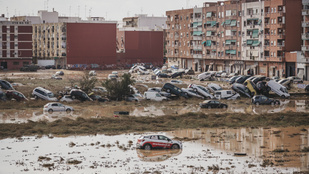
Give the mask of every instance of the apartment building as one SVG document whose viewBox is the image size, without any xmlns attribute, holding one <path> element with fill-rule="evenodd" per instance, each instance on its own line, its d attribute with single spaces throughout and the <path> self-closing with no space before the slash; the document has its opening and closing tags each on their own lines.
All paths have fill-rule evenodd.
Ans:
<svg viewBox="0 0 309 174">
<path fill-rule="evenodd" d="M 5 69 L 18 69 L 26 65 L 31 64 L 32 60 L 32 27 L 31 22 L 17 21 L 12 21 L 0 20 L 0 65 Z M 4 18 L 4 14 L 2 17 Z"/>
<path fill-rule="evenodd" d="M 59 67 L 77 68 L 80 66 L 90 65 L 95 67 L 114 64 L 116 63 L 116 26 L 116 22 L 94 23 L 81 22 L 79 23 L 71 23 L 68 22 L 64 23 L 49 23 L 33 25 L 33 53 L 34 61 L 41 65 L 47 65 L 45 64 L 55 65 Z"/>
<path fill-rule="evenodd" d="M 273 76 L 285 77 L 286 76 L 292 76 L 296 75 L 295 60 L 286 59 L 286 52 L 300 51 L 301 43 L 302 45 L 301 36 L 301 8 L 302 10 L 301 0 L 265 0 L 264 3 L 265 21 L 264 36 L 265 40 L 264 51 L 264 60 L 263 64 L 267 69 L 265 75 L 272 77 Z"/>
<path fill-rule="evenodd" d="M 302 0 L 302 49 L 301 56 L 299 56 L 299 60 L 297 62 L 297 73 L 301 76 L 303 76 L 305 80 L 309 80 L 309 0 Z"/>
<path fill-rule="evenodd" d="M 141 30 L 150 30 L 161 31 L 164 29 L 166 29 L 166 17 L 148 16 L 146 15 L 148 14 L 138 14 L 133 17 L 127 17 L 123 18 L 123 28 L 137 28 Z"/>
<path fill-rule="evenodd" d="M 183 68 L 192 68 L 196 71 L 209 71 L 207 70 L 234 72 L 253 75 L 258 74 L 269 76 L 278 76 L 282 77 L 295 75 L 297 73 L 295 68 L 297 60 L 286 58 L 285 53 L 288 52 L 300 51 L 302 42 L 300 35 L 307 30 L 301 28 L 301 0 L 228 0 L 230 1 L 205 2 L 202 8 L 197 8 L 168 11 L 166 12 L 168 29 L 167 30 L 167 57 L 169 65 L 178 65 Z M 183 20 L 183 16 L 189 16 L 189 20 Z M 183 33 L 188 33 L 187 37 L 182 39 Z M 307 48 L 303 45 L 303 49 Z"/>
<path fill-rule="evenodd" d="M 204 3 L 203 8 L 203 21 L 204 25 L 203 30 L 206 34 L 203 40 L 203 56 L 205 59 L 205 70 L 216 71 L 225 71 L 230 73 L 235 72 L 239 73 L 243 72 L 244 68 L 244 63 L 241 59 L 241 18 L 241 3 L 237 1 L 225 1 L 227 2 L 208 3 Z"/>
<path fill-rule="evenodd" d="M 195 29 L 201 31 L 197 31 L 193 32 L 193 9 L 185 9 L 181 10 L 167 11 L 166 13 L 167 17 L 166 42 L 166 51 L 167 63 L 169 67 L 173 65 L 178 66 L 182 68 L 192 68 L 193 64 L 193 53 L 201 54 L 202 50 L 197 50 L 198 48 L 194 51 L 193 46 L 193 42 L 190 41 L 194 39 L 199 39 L 203 34 L 201 30 L 202 24 L 200 23 L 195 23 L 194 27 L 201 29 Z"/>
</svg>

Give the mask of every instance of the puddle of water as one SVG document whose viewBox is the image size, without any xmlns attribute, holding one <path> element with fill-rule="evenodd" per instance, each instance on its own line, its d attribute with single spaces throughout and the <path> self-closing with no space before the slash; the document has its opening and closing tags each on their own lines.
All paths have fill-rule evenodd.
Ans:
<svg viewBox="0 0 309 174">
<path fill-rule="evenodd" d="M 304 147 L 308 147 L 308 135 L 309 127 L 302 131 L 300 127 L 292 128 L 278 128 L 264 129 L 266 128 L 216 129 L 182 130 L 171 132 L 163 132 L 159 133 L 170 137 L 189 138 L 198 138 L 198 140 L 183 142 L 183 150 L 156 150 L 148 151 L 135 149 L 135 144 L 140 134 L 125 134 L 113 136 L 107 136 L 103 135 L 91 136 L 50 137 L 24 137 L 20 139 L 8 139 L 0 140 L 0 173 L 18 173 L 24 171 L 28 171 L 31 173 L 40 173 L 57 172 L 74 173 L 78 172 L 85 173 L 122 173 L 138 173 L 159 171 L 163 173 L 204 173 L 208 172 L 239 173 L 243 172 L 252 173 L 292 173 L 295 171 L 308 171 L 309 161 L 308 153 L 302 153 L 298 151 Z M 278 148 L 290 150 L 289 152 L 279 153 L 271 152 Z M 245 156 L 234 156 L 234 152 L 242 152 L 248 154 Z M 273 164 L 272 166 L 268 165 L 264 160 L 270 160 Z M 263 161 L 266 166 L 261 168 Z"/>
</svg>

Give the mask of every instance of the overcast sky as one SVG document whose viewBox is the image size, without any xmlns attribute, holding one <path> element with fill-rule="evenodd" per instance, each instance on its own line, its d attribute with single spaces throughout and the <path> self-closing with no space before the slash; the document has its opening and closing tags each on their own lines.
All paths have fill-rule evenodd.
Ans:
<svg viewBox="0 0 309 174">
<path fill-rule="evenodd" d="M 218 0 L 0 0 L 0 13 L 10 17 L 14 16 L 37 15 L 38 10 L 45 10 L 52 11 L 53 7 L 61 16 L 78 16 L 84 19 L 90 16 L 100 17 L 104 17 L 108 20 L 114 20 L 121 21 L 123 17 L 128 17 L 135 16 L 135 14 L 147 14 L 150 16 L 165 16 L 165 12 L 171 10 L 175 10 L 183 8 L 191 8 L 195 6 L 202 7 L 204 2 L 214 2 Z"/>
</svg>

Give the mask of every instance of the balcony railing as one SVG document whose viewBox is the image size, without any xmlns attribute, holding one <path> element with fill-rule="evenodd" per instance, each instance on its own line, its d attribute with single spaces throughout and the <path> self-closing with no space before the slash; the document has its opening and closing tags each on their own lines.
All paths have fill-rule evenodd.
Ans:
<svg viewBox="0 0 309 174">
<path fill-rule="evenodd" d="M 302 27 L 309 27 L 309 22 L 302 22 Z"/>
<path fill-rule="evenodd" d="M 192 47 L 193 49 L 197 49 L 202 50 L 202 45 L 193 45 Z"/>
<path fill-rule="evenodd" d="M 309 34 L 302 34 L 302 40 L 308 40 L 309 38 Z"/>
<path fill-rule="evenodd" d="M 309 51 L 309 45 L 302 45 L 302 51 Z"/>
<path fill-rule="evenodd" d="M 302 15 L 309 15 L 309 9 L 303 9 L 302 11 Z"/>
<path fill-rule="evenodd" d="M 193 58 L 203 59 L 202 58 L 202 54 L 193 54 Z"/>
</svg>

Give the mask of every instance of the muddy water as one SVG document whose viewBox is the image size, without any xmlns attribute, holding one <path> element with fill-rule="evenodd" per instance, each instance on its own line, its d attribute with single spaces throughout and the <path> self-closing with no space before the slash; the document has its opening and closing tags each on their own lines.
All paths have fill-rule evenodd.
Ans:
<svg viewBox="0 0 309 174">
<path fill-rule="evenodd" d="M 232 103 L 235 101 L 222 101 L 223 103 L 227 103 L 229 106 L 229 108 L 225 110 L 221 109 L 202 109 L 197 105 L 188 103 L 184 105 L 181 104 L 177 105 L 170 104 L 163 105 L 158 102 L 150 102 L 149 104 L 145 104 L 145 106 L 137 105 L 126 105 L 118 106 L 102 105 L 92 106 L 96 108 L 89 109 L 85 109 L 79 106 L 74 107 L 76 111 L 68 114 L 66 113 L 43 113 L 41 109 L 30 109 L 18 111 L 14 110 L 8 110 L 0 111 L 0 123 L 21 123 L 30 120 L 34 121 L 43 120 L 53 121 L 60 118 L 66 117 L 74 119 L 80 116 L 87 118 L 91 117 L 108 116 L 114 116 L 114 111 L 128 111 L 130 114 L 130 116 L 152 116 L 150 117 L 169 115 L 177 115 L 184 114 L 190 112 L 216 113 L 244 113 L 253 114 L 276 113 L 283 113 L 288 111 L 297 112 L 309 112 L 308 101 L 304 100 L 281 100 L 281 106 L 256 106 L 249 103 Z"/>
<path fill-rule="evenodd" d="M 18 139 L 8 139 L 0 140 L 0 173 L 20 173 L 26 171 L 29 173 L 59 173 L 63 172 L 68 173 L 136 173 L 153 172 L 158 171 L 164 173 L 214 173 L 218 172 L 223 173 L 292 173 L 295 171 L 308 171 L 309 163 L 309 152 L 300 152 L 301 149 L 309 146 L 308 134 L 309 128 L 297 127 L 291 128 L 251 128 L 229 129 L 212 129 L 182 130 L 171 132 L 160 132 L 157 134 L 162 134 L 172 137 L 184 138 L 191 141 L 183 141 L 183 150 L 154 150 L 148 151 L 136 149 L 135 143 L 140 134 L 125 134 L 113 136 L 97 135 L 97 136 L 45 137 L 25 137 Z M 242 156 L 234 156 L 234 152 L 246 154 Z M 272 152 L 277 149 L 283 149 L 287 152 Z"/>
</svg>

